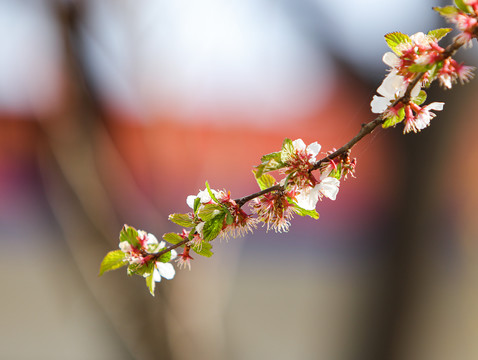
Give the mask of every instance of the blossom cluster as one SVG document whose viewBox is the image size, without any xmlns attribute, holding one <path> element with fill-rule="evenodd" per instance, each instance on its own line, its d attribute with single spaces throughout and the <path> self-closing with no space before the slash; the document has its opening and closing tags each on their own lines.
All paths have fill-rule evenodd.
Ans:
<svg viewBox="0 0 478 360">
<path fill-rule="evenodd" d="M 472 38 L 477 38 L 478 34 L 478 0 L 462 0 L 460 1 L 455 1 L 456 6 L 446 6 L 441 8 L 439 7 L 433 8 L 437 11 L 451 23 L 455 24 L 460 33 L 455 39 L 457 41 L 467 47 L 472 47 Z"/>
<path fill-rule="evenodd" d="M 316 142 L 306 146 L 302 139 L 293 140 L 285 139 L 281 151 L 262 156 L 262 163 L 256 167 L 255 175 L 261 190 L 277 185 L 281 185 L 278 189 L 256 198 L 252 204 L 252 210 L 257 216 L 258 220 L 264 223 L 269 231 L 271 228 L 278 232 L 287 231 L 294 213 L 304 216 L 310 216 L 316 220 L 319 216 L 315 209 L 317 202 L 324 197 L 335 200 L 339 190 L 341 177 L 354 170 L 355 160 L 351 162 L 348 156 L 330 160 L 319 169 L 320 175 L 317 179 L 312 172 L 317 162 L 316 158 L 322 147 Z M 276 170 L 284 177 L 279 183 L 272 175 L 266 173 Z"/>
<path fill-rule="evenodd" d="M 102 263 L 100 273 L 126 266 L 130 275 L 135 274 L 142 275 L 146 280 L 147 285 L 154 296 L 155 283 L 163 278 L 172 279 L 176 273 L 170 262 L 175 259 L 178 267 L 191 269 L 192 253 L 208 257 L 213 256 L 211 241 L 218 237 L 227 239 L 231 237 L 243 236 L 257 227 L 260 222 L 267 228 L 279 232 L 288 231 L 293 214 L 309 216 L 317 220 L 319 216 L 315 208 L 318 201 L 325 197 L 334 200 L 338 194 L 341 178 L 354 171 L 356 161 L 350 159 L 349 153 L 333 158 L 330 151 L 319 168 L 320 177 L 316 178 L 313 173 L 318 162 L 317 157 L 322 147 L 316 142 L 306 145 L 302 139 L 293 140 L 285 139 L 280 151 L 263 156 L 260 164 L 254 170 L 255 178 L 261 190 L 249 199 L 232 199 L 229 191 L 211 189 L 206 181 L 206 188 L 193 195 L 188 196 L 186 202 L 191 212 L 170 214 L 169 220 L 183 228 L 179 233 L 170 232 L 163 235 L 164 241 L 158 242 L 155 236 L 129 226 L 125 225 L 120 234 L 119 249 L 108 253 Z M 279 182 L 269 173 L 275 171 L 284 177 Z M 243 205 L 251 199 L 249 214 L 243 209 Z M 182 248 L 182 253 L 178 254 L 174 248 Z M 172 245 L 166 248 L 166 242 Z"/>
<path fill-rule="evenodd" d="M 218 237 L 226 239 L 241 236 L 253 231 L 261 223 L 268 230 L 279 232 L 288 231 L 291 219 L 295 215 L 319 218 L 316 208 L 318 202 L 324 198 L 335 200 L 339 192 L 341 180 L 345 180 L 348 175 L 354 176 L 356 160 L 350 157 L 352 146 L 379 125 L 385 128 L 394 126 L 401 122 L 405 123 L 403 133 L 418 132 L 429 126 L 432 119 L 437 115 L 433 112 L 443 110 L 444 102 L 434 102 L 424 105 L 427 96 L 424 90 L 436 79 L 445 89 L 451 89 L 456 82 L 465 83 L 473 77 L 473 67 L 459 63 L 451 57 L 460 46 L 469 47 L 473 38 L 478 38 L 478 0 L 455 0 L 455 5 L 434 9 L 450 22 L 455 24 L 460 33 L 448 47 L 444 48 L 437 43 L 452 29 L 436 29 L 425 34 L 420 32 L 410 36 L 397 32 L 386 34 L 385 39 L 392 51 L 383 54 L 383 62 L 391 68 L 379 88 L 371 103 L 372 112 L 380 114 L 378 118 L 362 126 L 360 132 L 340 149 L 324 153 L 325 157 L 317 159 L 322 147 L 316 142 L 306 145 L 302 139 L 284 139 L 281 150 L 261 156 L 261 162 L 253 171 L 260 191 L 239 199 L 232 199 L 229 191 L 211 189 L 207 181 L 205 189 L 187 197 L 186 203 L 191 211 L 184 213 L 169 214 L 169 220 L 183 228 L 180 232 L 172 232 L 162 235 L 163 241 L 159 242 L 154 235 L 127 225 L 120 231 L 119 250 L 110 251 L 104 258 L 100 267 L 100 274 L 126 266 L 128 275 L 136 274 L 144 277 L 150 292 L 154 295 L 155 284 L 163 278 L 171 280 L 175 275 L 175 269 L 171 261 L 175 260 L 178 267 L 190 269 L 194 254 L 209 257 L 213 255 L 211 242 Z M 249 214 L 242 207 L 249 202 Z M 282 177 L 278 181 L 272 174 Z M 178 255 L 175 248 L 183 251 Z"/>
<path fill-rule="evenodd" d="M 433 111 L 443 110 L 444 102 L 435 102 L 422 106 L 426 99 L 426 92 L 421 88 L 429 86 L 434 80 L 438 80 L 443 87 L 451 89 L 452 85 L 458 81 L 463 84 L 472 78 L 474 68 L 458 62 L 452 58 L 453 52 L 440 46 L 438 42 L 452 30 L 450 28 L 432 30 L 426 34 L 419 32 L 410 36 L 398 32 L 390 33 L 385 36 L 386 41 L 392 51 L 384 54 L 383 62 L 390 67 L 389 72 L 377 90 L 378 95 L 374 96 L 371 104 L 372 112 L 382 114 L 384 128 L 389 127 L 404 121 L 404 133 L 412 132 L 418 132 L 429 126 L 431 121 L 436 115 Z M 434 9 L 455 24 L 461 32 L 455 39 L 456 46 L 471 45 L 471 40 L 477 36 L 477 0 L 465 0 L 457 3 L 457 7 L 451 6 Z"/>
</svg>

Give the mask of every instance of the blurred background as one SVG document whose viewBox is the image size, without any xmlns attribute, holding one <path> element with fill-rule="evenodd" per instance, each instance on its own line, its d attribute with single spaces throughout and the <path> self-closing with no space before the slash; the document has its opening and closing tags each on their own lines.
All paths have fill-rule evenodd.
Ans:
<svg viewBox="0 0 478 360">
<path fill-rule="evenodd" d="M 178 270 L 174 281 L 162 280 L 152 298 L 140 277 L 127 277 L 124 268 L 98 278 L 99 265 L 105 253 L 118 247 L 118 234 L 124 222 L 157 235 L 180 229 L 166 220 L 169 213 L 188 211 L 185 198 L 203 188 L 207 179 L 213 188 L 230 190 L 235 199 L 258 190 L 251 171 L 262 155 L 279 149 L 284 137 L 322 143 L 323 152 L 342 145 L 358 132 L 361 124 L 374 118 L 368 105 L 387 69 L 380 59 L 387 50 L 383 35 L 394 30 L 410 34 L 446 26 L 431 8 L 448 2 L 425 0 L 353 0 L 343 3 L 321 0 L 141 0 L 43 0 L 0 0 L 0 280 L 2 285 L 0 335 L 1 359 L 317 359 L 332 360 L 391 359 L 422 360 L 477 359 L 478 311 L 478 254 L 477 250 L 478 164 L 476 81 L 446 92 L 434 86 L 428 93 L 430 101 L 446 101 L 445 108 L 422 134 L 402 136 L 402 127 L 388 131 L 377 130 L 358 144 L 352 154 L 359 159 L 355 178 L 343 182 L 337 200 L 318 203 L 320 220 L 294 219 L 289 233 L 278 234 L 259 228 L 248 237 L 213 243 L 215 255 L 210 259 L 195 257 L 191 271 Z M 470 65 L 478 65 L 476 47 L 458 55 Z"/>
</svg>

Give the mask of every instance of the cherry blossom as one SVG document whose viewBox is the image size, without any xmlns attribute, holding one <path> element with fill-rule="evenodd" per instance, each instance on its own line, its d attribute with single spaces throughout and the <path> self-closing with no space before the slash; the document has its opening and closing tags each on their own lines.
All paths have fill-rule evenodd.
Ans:
<svg viewBox="0 0 478 360">
<path fill-rule="evenodd" d="M 319 199 L 324 196 L 332 200 L 335 200 L 339 190 L 340 182 L 338 179 L 331 177 L 326 176 L 318 184 L 313 187 L 306 187 L 300 190 L 300 191 L 296 196 L 297 205 L 306 210 L 314 210 Z"/>
<path fill-rule="evenodd" d="M 411 106 L 406 108 L 406 112 L 404 132 L 405 133 L 412 131 L 416 133 L 422 130 L 430 125 L 430 121 L 437 115 L 430 110 L 440 111 L 443 109 L 444 103 L 442 102 L 434 102 L 430 104 L 421 108 L 414 104 L 412 104 L 416 106 Z M 412 115 L 412 107 L 415 112 L 416 110 L 416 115 Z"/>
</svg>

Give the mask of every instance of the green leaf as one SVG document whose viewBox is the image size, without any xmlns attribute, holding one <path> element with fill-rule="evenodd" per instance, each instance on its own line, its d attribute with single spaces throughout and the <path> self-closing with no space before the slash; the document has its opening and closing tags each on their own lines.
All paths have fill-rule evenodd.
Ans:
<svg viewBox="0 0 478 360">
<path fill-rule="evenodd" d="M 213 254 L 212 250 L 211 252 L 212 246 L 210 243 L 206 242 L 202 242 L 202 243 L 200 246 L 192 247 L 192 249 L 196 254 L 207 257 L 211 257 Z"/>
<path fill-rule="evenodd" d="M 447 6 L 443 7 L 433 7 L 433 9 L 439 13 L 441 15 L 445 17 L 453 16 L 459 13 L 459 10 L 454 6 Z"/>
<path fill-rule="evenodd" d="M 427 83 L 425 85 L 428 87 L 431 83 L 436 77 L 443 66 L 444 62 L 445 61 L 436 62 L 429 72 L 429 75 Z"/>
<path fill-rule="evenodd" d="M 219 234 L 223 227 L 224 222 L 225 218 L 225 214 L 224 212 L 220 214 L 219 214 L 208 221 L 206 221 L 202 230 L 203 235 L 203 239 L 206 241 L 210 241 L 216 238 Z"/>
<path fill-rule="evenodd" d="M 219 204 L 220 203 L 212 191 L 207 181 L 206 182 L 205 184 L 209 194 L 211 198 L 215 202 Z"/>
<path fill-rule="evenodd" d="M 234 223 L 234 219 L 232 215 L 229 210 L 227 210 L 226 217 L 226 224 L 228 225 L 232 225 Z"/>
<path fill-rule="evenodd" d="M 125 224 L 122 229 L 119 236 L 119 241 L 121 242 L 126 241 L 134 247 L 136 248 L 140 248 L 141 246 L 138 239 L 138 231 L 133 227 L 129 226 Z"/>
<path fill-rule="evenodd" d="M 292 140 L 285 138 L 282 145 L 281 156 L 281 162 L 285 163 L 288 161 L 289 161 L 293 154 L 295 154 L 295 149 Z"/>
<path fill-rule="evenodd" d="M 127 272 L 130 276 L 134 274 L 143 276 L 147 276 L 152 274 L 154 269 L 154 263 L 155 262 L 151 261 L 145 264 L 130 264 L 128 267 Z"/>
<path fill-rule="evenodd" d="M 147 276 L 145 280 L 146 280 L 146 285 L 148 288 L 152 296 L 155 296 L 154 292 L 155 288 L 155 283 L 154 278 L 152 273 L 151 275 Z"/>
<path fill-rule="evenodd" d="M 408 70 L 411 72 L 419 73 L 426 72 L 429 70 L 433 67 L 433 64 L 413 64 L 408 67 Z"/>
<path fill-rule="evenodd" d="M 314 219 L 319 219 L 319 215 L 317 211 L 315 209 L 313 210 L 307 210 L 302 208 L 296 204 L 294 202 L 294 206 L 293 208 L 294 212 L 301 216 L 309 216 L 313 218 Z"/>
<path fill-rule="evenodd" d="M 195 197 L 197 198 L 195 199 L 193 208 L 194 214 L 197 214 L 197 211 L 201 203 L 201 199 L 199 197 Z"/>
<path fill-rule="evenodd" d="M 473 13 L 473 8 L 470 6 L 466 4 L 465 4 L 463 0 L 455 0 L 455 3 L 458 8 L 463 11 L 467 13 Z"/>
<path fill-rule="evenodd" d="M 401 57 L 402 53 L 399 49 L 400 46 L 404 44 L 411 43 L 411 40 L 409 36 L 405 34 L 398 32 L 393 32 L 385 35 L 385 39 L 388 45 L 394 53 Z"/>
<path fill-rule="evenodd" d="M 180 226 L 185 227 L 191 227 L 195 226 L 195 223 L 189 214 L 170 214 L 168 218 L 170 221 Z"/>
<path fill-rule="evenodd" d="M 428 37 L 432 38 L 437 41 L 438 41 L 448 34 L 448 33 L 453 30 L 450 28 L 441 28 L 433 30 L 432 30 L 427 33 Z"/>
<path fill-rule="evenodd" d="M 256 166 L 257 170 L 256 171 L 256 177 L 260 177 L 264 173 L 271 171 L 277 170 L 286 166 L 281 160 L 281 152 L 275 152 L 273 153 L 267 154 L 261 157 L 261 161 L 262 163 L 260 165 Z"/>
<path fill-rule="evenodd" d="M 167 253 L 161 255 L 158 260 L 159 261 L 164 263 L 168 263 L 171 259 L 171 251 L 170 251 L 166 252 Z"/>
<path fill-rule="evenodd" d="M 419 105 L 423 104 L 426 100 L 427 99 L 427 95 L 425 91 L 423 90 L 421 90 L 418 96 L 412 99 L 412 100 L 415 104 Z"/>
<path fill-rule="evenodd" d="M 204 221 L 208 221 L 212 219 L 225 211 L 223 207 L 217 204 L 205 204 L 200 210 L 197 215 Z"/>
<path fill-rule="evenodd" d="M 339 180 L 341 179 L 342 171 L 342 165 L 340 162 L 337 166 L 337 168 L 332 170 L 329 174 L 328 177 L 332 177 L 337 179 Z"/>
<path fill-rule="evenodd" d="M 99 276 L 103 275 L 105 272 L 113 270 L 120 268 L 124 266 L 128 263 L 125 259 L 126 254 L 123 251 L 119 250 L 115 250 L 107 253 L 107 254 L 102 261 L 100 268 Z"/>
<path fill-rule="evenodd" d="M 264 174 L 257 178 L 256 176 L 256 180 L 261 190 L 262 190 L 266 189 L 275 185 L 276 181 L 276 180 L 272 175 L 268 174 Z"/>
<path fill-rule="evenodd" d="M 399 123 L 404 120 L 405 115 L 405 111 L 403 107 L 398 111 L 398 115 L 391 117 L 386 119 L 382 126 L 384 128 L 386 128 L 394 126 L 398 123 Z"/>
<path fill-rule="evenodd" d="M 162 236 L 162 237 L 165 241 L 173 245 L 178 243 L 184 240 L 179 234 L 175 233 L 167 233 Z"/>
</svg>

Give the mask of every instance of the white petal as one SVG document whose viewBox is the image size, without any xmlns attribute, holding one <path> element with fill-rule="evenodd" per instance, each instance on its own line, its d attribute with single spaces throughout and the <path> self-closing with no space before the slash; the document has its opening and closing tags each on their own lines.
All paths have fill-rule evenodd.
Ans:
<svg viewBox="0 0 478 360">
<path fill-rule="evenodd" d="M 372 112 L 375 113 L 381 113 L 385 111 L 391 103 L 389 99 L 380 96 L 374 95 L 371 104 Z"/>
<path fill-rule="evenodd" d="M 420 45 L 428 45 L 429 43 L 428 37 L 422 32 L 418 32 L 410 36 L 411 39 L 415 44 Z"/>
<path fill-rule="evenodd" d="M 149 245 L 154 245 L 158 244 L 158 241 L 154 234 L 148 233 L 147 235 L 147 239 L 146 244 Z"/>
<path fill-rule="evenodd" d="M 400 75 L 398 75 L 396 70 L 391 71 L 385 78 L 382 83 L 377 90 L 379 94 L 389 99 L 389 100 L 393 100 L 397 95 L 403 92 L 404 93 L 407 87 L 405 83 L 404 78 Z"/>
<path fill-rule="evenodd" d="M 171 251 L 171 260 L 173 260 L 177 257 L 177 253 L 174 249 L 172 250 Z"/>
<path fill-rule="evenodd" d="M 203 236 L 203 232 L 202 232 L 205 222 L 200 222 L 202 223 L 197 224 L 195 228 L 197 232 L 202 238 Z"/>
<path fill-rule="evenodd" d="M 198 197 L 199 197 L 201 202 L 202 203 L 204 204 L 210 202 L 211 200 L 211 198 L 207 189 L 206 189 L 199 191 L 197 198 Z M 213 192 L 212 190 L 213 194 L 214 194 L 214 189 Z"/>
<path fill-rule="evenodd" d="M 170 263 L 168 263 L 156 262 L 156 266 L 158 270 L 160 275 L 166 279 L 171 280 L 175 275 L 175 270 L 172 264 Z"/>
<path fill-rule="evenodd" d="M 340 181 L 338 179 L 330 177 L 328 177 L 323 180 L 316 186 L 320 192 L 321 193 L 332 200 L 335 200 L 339 190 Z"/>
<path fill-rule="evenodd" d="M 412 98 L 414 98 L 418 96 L 421 90 L 421 85 L 419 81 L 413 88 L 414 89 L 412 89 L 410 94 Z M 402 95 L 404 95 L 403 93 Z"/>
<path fill-rule="evenodd" d="M 194 205 L 195 199 L 198 197 L 194 195 L 189 195 L 186 200 L 188 206 L 192 209 L 194 208 Z"/>
<path fill-rule="evenodd" d="M 317 186 L 313 187 L 307 187 L 303 189 L 301 189 L 300 193 L 296 196 L 297 204 L 297 205 L 306 210 L 314 210 L 318 201 L 319 197 L 319 190 Z"/>
<path fill-rule="evenodd" d="M 321 149 L 321 145 L 316 142 L 312 143 L 307 146 L 307 152 L 312 155 L 313 158 L 315 158 L 319 153 Z"/>
<path fill-rule="evenodd" d="M 123 241 L 119 243 L 119 249 L 125 253 L 133 252 L 132 251 L 132 247 L 130 243 L 126 241 Z"/>
<path fill-rule="evenodd" d="M 153 280 L 156 282 L 160 282 L 161 280 L 161 275 L 158 269 L 155 268 L 153 272 Z"/>
<path fill-rule="evenodd" d="M 401 62 L 400 59 L 395 53 L 391 52 L 386 52 L 383 56 L 383 58 L 382 59 L 385 64 L 393 68 L 394 67 L 399 67 Z"/>
<path fill-rule="evenodd" d="M 431 103 L 427 106 L 426 107 L 430 110 L 440 111 L 443 110 L 444 104 L 444 102 L 434 102 L 432 103 Z"/>
<path fill-rule="evenodd" d="M 292 142 L 295 150 L 305 150 L 306 148 L 306 146 L 303 140 L 301 139 L 297 139 Z"/>
</svg>

